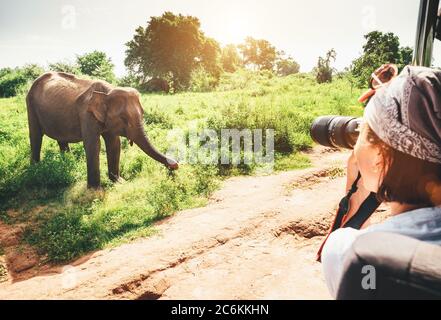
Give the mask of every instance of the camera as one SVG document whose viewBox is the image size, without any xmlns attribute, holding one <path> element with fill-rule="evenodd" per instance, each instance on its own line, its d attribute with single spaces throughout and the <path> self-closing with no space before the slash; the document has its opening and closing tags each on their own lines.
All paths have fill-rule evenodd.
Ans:
<svg viewBox="0 0 441 320">
<path fill-rule="evenodd" d="M 313 140 L 317 143 L 326 147 L 336 148 L 353 149 L 359 136 L 362 119 L 360 118 L 337 116 L 324 116 L 316 119 L 313 123 L 310 129 L 310 133 Z"/>
<path fill-rule="evenodd" d="M 319 144 L 327 147 L 336 148 L 353 149 L 359 136 L 362 119 L 358 118 L 338 116 L 323 116 L 315 120 L 312 125 L 310 131 L 311 136 L 314 141 Z M 397 76 L 399 72 L 397 64 L 384 64 L 372 73 L 369 83 L 369 90 L 364 93 L 358 100 L 361 103 L 367 104 L 374 94 L 375 95 L 377 89 L 385 86 Z"/>
</svg>

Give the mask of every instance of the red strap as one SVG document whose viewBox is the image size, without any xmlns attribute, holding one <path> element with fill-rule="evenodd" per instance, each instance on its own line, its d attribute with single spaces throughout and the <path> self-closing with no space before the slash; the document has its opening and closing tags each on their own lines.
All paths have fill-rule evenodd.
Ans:
<svg viewBox="0 0 441 320">
<path fill-rule="evenodd" d="M 338 208 L 337 211 L 336 215 L 335 215 L 333 223 L 325 239 L 322 243 L 318 251 L 316 256 L 316 260 L 317 262 L 321 262 L 321 257 L 323 249 L 328 239 L 332 233 L 336 226 L 337 221 L 339 213 L 340 208 Z M 344 222 L 345 218 L 343 221 Z"/>
</svg>

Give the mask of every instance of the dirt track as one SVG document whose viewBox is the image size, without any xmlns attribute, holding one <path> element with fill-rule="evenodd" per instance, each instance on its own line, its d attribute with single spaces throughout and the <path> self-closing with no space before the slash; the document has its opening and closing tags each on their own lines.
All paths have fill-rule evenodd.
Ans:
<svg viewBox="0 0 441 320">
<path fill-rule="evenodd" d="M 113 249 L 100 251 L 83 258 L 68 266 L 51 268 L 44 274 L 19 282 L 8 282 L 0 284 L 0 299 L 172 299 L 329 299 L 319 263 L 315 263 L 315 254 L 328 228 L 337 204 L 344 190 L 344 179 L 340 174 L 348 154 L 318 148 L 310 155 L 314 165 L 309 169 L 259 177 L 238 177 L 226 181 L 222 189 L 213 196 L 208 206 L 181 212 L 157 225 L 158 235 Z"/>
</svg>

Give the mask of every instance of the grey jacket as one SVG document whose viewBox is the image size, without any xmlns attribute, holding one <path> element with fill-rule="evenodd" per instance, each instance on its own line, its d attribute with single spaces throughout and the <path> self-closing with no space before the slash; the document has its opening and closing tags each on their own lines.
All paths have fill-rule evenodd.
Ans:
<svg viewBox="0 0 441 320">
<path fill-rule="evenodd" d="M 392 217 L 380 224 L 373 225 L 363 230 L 357 230 L 349 228 L 340 229 L 331 234 L 323 249 L 322 256 L 322 262 L 325 279 L 331 294 L 335 299 L 338 290 L 338 286 L 342 277 L 344 260 L 348 251 L 358 236 L 371 232 L 387 232 L 400 234 L 434 244 L 441 245 L 441 207 L 435 207 L 433 208 L 424 208 L 411 211 Z"/>
</svg>

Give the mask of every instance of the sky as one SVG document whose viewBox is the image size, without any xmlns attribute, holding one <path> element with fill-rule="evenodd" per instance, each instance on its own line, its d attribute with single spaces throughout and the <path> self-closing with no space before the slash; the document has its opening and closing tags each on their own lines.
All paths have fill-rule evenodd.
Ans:
<svg viewBox="0 0 441 320">
<path fill-rule="evenodd" d="M 37 63 L 43 65 L 58 61 L 74 61 L 77 55 L 96 50 L 105 51 L 115 65 L 115 72 L 119 77 L 127 73 L 124 66 L 125 44 L 132 39 L 135 29 L 139 26 L 146 26 L 151 16 L 159 16 L 165 11 L 196 16 L 201 20 L 201 28 L 207 36 L 213 37 L 223 45 L 231 43 L 240 43 L 247 36 L 269 40 L 279 50 L 283 50 L 301 64 L 301 71 L 310 71 L 316 63 L 319 56 L 323 56 L 329 49 L 334 48 L 337 52 L 336 68 L 341 70 L 349 65 L 353 59 L 360 55 L 364 41 L 363 35 L 373 30 L 392 32 L 399 36 L 402 46 L 414 46 L 419 0 L 315 0 L 128 0 L 124 1 L 108 0 L 41 0 L 37 1 L 13 0 L 0 0 L 0 68 L 20 66 L 26 63 Z M 439 43 L 435 52 L 436 60 L 441 62 L 441 52 Z"/>
</svg>

